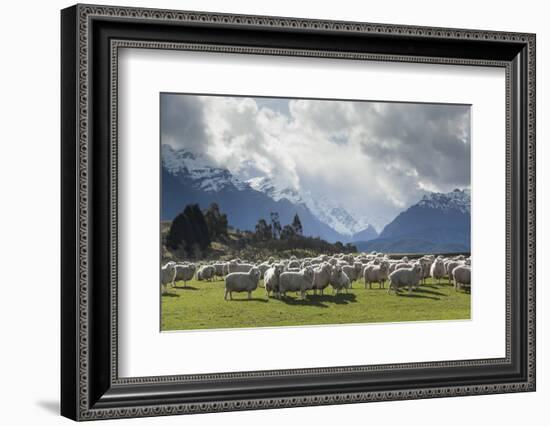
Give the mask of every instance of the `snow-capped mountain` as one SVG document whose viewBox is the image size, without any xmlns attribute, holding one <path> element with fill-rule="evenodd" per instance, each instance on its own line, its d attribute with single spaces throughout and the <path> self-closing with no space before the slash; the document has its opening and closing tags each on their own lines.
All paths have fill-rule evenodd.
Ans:
<svg viewBox="0 0 550 426">
<path fill-rule="evenodd" d="M 228 216 L 230 225 L 240 229 L 253 230 L 260 217 L 269 220 L 271 212 L 277 212 L 283 225 L 291 222 L 295 214 L 299 214 L 305 235 L 316 236 L 330 242 L 340 241 L 345 243 L 353 241 L 349 233 L 342 233 L 320 218 L 311 210 L 302 196 L 291 189 L 276 189 L 268 179 L 260 178 L 244 181 L 236 177 L 229 170 L 212 166 L 204 156 L 191 153 L 184 150 L 176 150 L 167 145 L 162 145 L 162 220 L 172 220 L 187 204 L 197 203 L 204 208 L 215 201 Z"/>
<path fill-rule="evenodd" d="M 276 188 L 273 182 L 268 177 L 256 177 L 246 181 L 250 186 L 256 190 L 264 193 L 277 201 L 282 199 L 286 199 L 295 204 L 305 204 L 312 213 L 321 221 L 351 241 L 355 240 L 354 235 L 360 232 L 363 233 L 363 240 L 374 238 L 377 236 L 376 230 L 369 224 L 365 218 L 355 218 L 343 207 L 332 202 L 324 196 L 307 191 L 300 193 L 293 189 L 289 188 Z"/>
<path fill-rule="evenodd" d="M 294 214 L 298 213 L 302 221 L 306 235 L 318 236 L 332 242 L 337 241 L 348 242 L 353 241 L 356 234 L 363 240 L 377 238 L 376 230 L 364 220 L 357 220 L 342 207 L 329 202 L 326 198 L 314 195 L 308 192 L 301 194 L 290 188 L 277 188 L 268 177 L 258 177 L 244 181 L 235 176 L 227 169 L 212 166 L 210 161 L 202 155 L 192 153 L 182 149 L 177 150 L 168 145 L 163 145 L 161 151 L 163 170 L 163 218 L 171 219 L 183 208 L 182 203 L 198 202 L 202 205 L 215 201 L 228 211 L 230 224 L 243 229 L 253 229 L 260 217 L 269 218 L 270 211 L 278 211 L 283 223 L 290 222 Z M 261 204 L 251 205 L 251 199 L 259 202 L 258 198 L 262 199 Z M 244 212 L 243 206 L 250 206 L 250 211 Z M 269 208 L 273 210 L 264 211 Z"/>
<path fill-rule="evenodd" d="M 448 193 L 428 193 L 414 205 L 403 211 L 378 234 L 365 218 L 354 217 L 343 207 L 320 195 L 305 191 L 301 193 L 291 188 L 278 188 L 268 177 L 258 177 L 246 180 L 239 179 L 226 169 L 213 166 L 206 157 L 183 150 L 176 150 L 168 145 L 162 145 L 162 220 L 172 220 L 187 204 L 198 203 L 204 208 L 215 201 L 228 216 L 230 225 L 240 229 L 253 230 L 260 217 L 269 220 L 271 212 L 278 212 L 280 221 L 283 225 L 291 222 L 296 213 L 301 219 L 305 235 L 316 236 L 331 242 L 354 242 L 360 250 L 374 250 L 392 252 L 423 252 L 470 251 L 470 189 L 457 189 Z"/>
<path fill-rule="evenodd" d="M 445 194 L 443 193 L 431 193 L 424 196 L 417 204 L 417 206 L 438 209 L 444 211 L 456 210 L 465 213 L 470 214 L 471 194 L 469 189 L 456 189 L 451 192 Z"/>
<path fill-rule="evenodd" d="M 471 198 L 469 189 L 456 189 L 448 193 L 431 193 L 426 195 L 417 203 L 401 213 L 383 229 L 378 238 L 363 244 L 357 244 L 361 250 L 372 250 L 394 252 L 470 252 L 471 237 L 470 232 L 471 228 L 470 209 Z"/>
<path fill-rule="evenodd" d="M 304 193 L 305 202 L 312 211 L 321 220 L 342 234 L 351 235 L 356 232 L 357 222 L 345 209 L 329 201 L 326 197 L 320 196 L 316 197 L 309 191 Z"/>
<path fill-rule="evenodd" d="M 273 183 L 269 178 L 265 177 L 257 177 L 245 181 L 255 190 L 264 193 L 274 200 L 278 201 L 282 199 L 286 199 L 295 204 L 305 203 L 300 194 L 296 191 L 292 189 L 288 188 L 281 189 L 277 189 Z"/>
<path fill-rule="evenodd" d="M 180 175 L 184 174 L 195 183 L 192 185 L 198 189 L 210 192 L 218 192 L 229 186 L 234 186 L 236 189 L 243 190 L 249 186 L 244 182 L 233 176 L 228 170 L 220 168 L 212 167 L 205 158 L 201 155 L 194 154 L 184 150 L 175 150 L 169 145 L 162 145 L 162 151 L 161 153 L 163 166 L 171 175 Z"/>
</svg>

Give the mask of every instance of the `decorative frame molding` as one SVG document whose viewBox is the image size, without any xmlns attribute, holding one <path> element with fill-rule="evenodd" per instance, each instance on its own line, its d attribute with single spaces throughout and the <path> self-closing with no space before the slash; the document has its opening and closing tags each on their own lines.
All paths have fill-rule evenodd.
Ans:
<svg viewBox="0 0 550 426">
<path fill-rule="evenodd" d="M 62 243 L 62 414 L 76 420 L 82 420 L 348 403 L 528 391 L 535 390 L 535 38 L 533 34 L 271 17 L 82 5 L 77 5 L 62 11 L 62 213 L 67 220 L 63 220 Z M 118 48 L 143 48 L 187 50 L 280 56 L 305 56 L 342 59 L 430 63 L 503 67 L 506 71 L 506 242 L 506 357 L 501 359 L 465 360 L 461 361 L 211 374 L 204 375 L 119 378 L 117 364 L 117 160 Z M 411 370 L 439 370 L 438 375 L 453 368 L 468 369 L 490 366 L 518 371 L 516 380 L 480 381 L 467 385 L 442 385 L 421 387 L 399 386 L 394 389 L 358 390 L 331 392 L 274 392 L 266 397 L 223 395 L 214 400 L 185 397 L 170 399 L 163 395 L 162 387 L 184 386 L 213 387 L 231 379 L 257 381 L 281 378 L 310 378 L 329 381 L 331 376 L 350 376 L 362 373 L 392 372 L 397 374 Z M 369 51 L 348 50 L 334 41 L 338 49 L 289 46 L 253 46 L 246 44 L 246 29 L 258 32 L 270 31 L 295 37 L 312 32 L 330 37 L 342 34 L 375 41 Z M 138 23 L 145 31 L 157 32 L 164 28 L 198 29 L 200 35 L 191 34 L 189 42 L 175 39 L 172 32 L 160 34 L 158 41 L 135 38 L 134 32 L 125 32 L 124 24 Z M 203 29 L 222 28 L 241 37 L 239 44 L 222 44 L 200 39 Z M 440 43 L 448 43 L 464 53 L 462 46 L 479 47 L 479 53 L 471 52 L 466 56 L 429 55 Z M 409 45 L 423 44 L 418 55 L 387 51 L 387 43 L 396 41 Z M 135 396 L 136 387 L 151 393 L 149 398 Z M 523 263 L 515 266 L 510 258 L 519 253 Z M 108 174 L 98 178 L 97 164 Z M 108 255 L 108 260 L 99 254 L 99 245 Z M 108 279 L 106 284 L 99 283 L 98 275 Z M 104 229 L 108 234 L 99 235 L 97 229 Z"/>
</svg>

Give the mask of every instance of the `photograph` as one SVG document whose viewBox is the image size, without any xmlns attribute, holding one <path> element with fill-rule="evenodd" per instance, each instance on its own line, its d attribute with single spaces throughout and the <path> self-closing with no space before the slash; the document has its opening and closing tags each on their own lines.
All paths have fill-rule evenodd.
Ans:
<svg viewBox="0 0 550 426">
<path fill-rule="evenodd" d="M 160 238 L 161 242 L 160 265 L 161 331 L 223 329 L 419 321 L 467 320 L 471 319 L 471 104 L 450 104 L 173 93 L 160 93 L 160 157 L 161 163 Z"/>
<path fill-rule="evenodd" d="M 23 366 L 36 378 L 29 401 L 27 380 L 16 373 L 5 389 L 21 391 L 7 417 L 33 423 L 35 412 L 50 412 L 51 424 L 60 422 L 58 415 L 77 421 L 156 417 L 208 414 L 200 419 L 252 419 L 250 423 L 272 423 L 281 408 L 300 423 L 321 405 L 327 425 L 341 420 L 343 410 L 367 410 L 372 421 L 440 423 L 452 411 L 456 425 L 475 423 L 480 408 L 495 407 L 498 424 L 517 424 L 544 405 L 544 363 L 537 363 L 537 334 L 547 335 L 546 320 L 537 321 L 537 301 L 546 299 L 536 288 L 536 259 L 549 251 L 538 252 L 537 198 L 537 108 L 549 104 L 538 102 L 537 77 L 546 75 L 543 45 L 548 45 L 550 32 L 539 7 L 517 7 L 455 8 L 451 14 L 431 5 L 374 3 L 351 8 L 339 3 L 332 10 L 291 2 L 293 6 L 227 5 L 208 2 L 185 10 L 170 9 L 174 4 L 134 5 L 60 4 L 51 11 L 41 3 L 31 32 L 11 31 L 25 40 L 13 43 L 17 65 L 7 88 L 11 110 L 22 112 L 4 146 L 22 148 L 20 155 L 6 155 L 7 162 L 28 179 L 4 179 L 15 195 L 13 218 L 4 221 L 15 236 L 7 263 L 16 275 L 3 281 L 17 283 L 31 240 L 54 244 L 45 256 L 35 256 L 42 275 L 50 269 L 59 275 L 60 291 L 41 284 L 30 316 L 22 315 L 16 294 L 5 298 L 14 309 L 7 311 L 18 353 L 59 342 L 47 357 Z M 30 120 L 22 86 L 47 107 Z M 30 79 L 23 69 L 35 69 L 38 62 L 43 79 Z M 433 420 L 423 415 L 428 403 Z M 60 136 L 60 147 L 50 146 Z"/>
<path fill-rule="evenodd" d="M 422 413 L 427 402 L 435 408 L 434 420 L 458 412 L 457 424 L 475 423 L 476 407 L 494 404 L 500 420 L 518 422 L 548 395 L 538 392 L 537 301 L 543 299 L 536 289 L 537 189 L 537 77 L 546 73 L 537 48 L 549 39 L 543 16 L 527 6 L 495 14 L 494 7 L 473 15 L 468 8 L 458 8 L 451 14 L 403 2 L 401 9 L 378 3 L 348 11 L 341 4 L 334 9 L 197 6 L 207 10 L 164 9 L 162 4 L 125 6 L 85 4 L 64 5 L 53 26 L 44 10 L 35 26 L 52 39 L 52 53 L 41 44 L 26 68 L 59 57 L 50 74 L 58 84 L 37 83 L 49 92 L 36 98 L 50 105 L 57 94 L 60 108 L 40 108 L 50 113 L 14 127 L 13 142 L 37 128 L 39 158 L 55 176 L 59 201 L 46 193 L 44 183 L 14 158 L 29 160 L 28 154 L 5 156 L 29 178 L 29 190 L 12 178 L 14 191 L 33 205 L 56 206 L 53 228 L 36 208 L 18 208 L 13 220 L 5 220 L 17 236 L 13 266 L 27 259 L 29 238 L 21 238 L 21 210 L 35 215 L 24 224 L 58 232 L 37 242 L 59 240 L 58 261 L 48 260 L 60 276 L 60 292 L 47 287 L 39 303 L 61 309 L 53 322 L 60 346 L 36 366 L 53 377 L 37 381 L 37 406 L 52 411 L 56 400 L 61 416 L 79 421 L 206 414 L 208 418 L 244 416 L 269 423 L 274 409 L 323 406 L 341 420 L 343 411 L 365 408 L 391 424 L 424 416 L 393 409 L 395 403 Z M 33 345 L 55 341 L 30 321 L 27 328 L 7 327 L 16 334 L 36 335 Z M 43 143 L 48 128 L 60 136 L 60 150 Z M 41 396 L 44 383 L 51 383 L 54 397 Z M 13 418 L 31 411 L 16 403 Z M 501 404 L 515 395 L 526 404 Z M 27 85 L 35 83 L 17 68 Z"/>
</svg>

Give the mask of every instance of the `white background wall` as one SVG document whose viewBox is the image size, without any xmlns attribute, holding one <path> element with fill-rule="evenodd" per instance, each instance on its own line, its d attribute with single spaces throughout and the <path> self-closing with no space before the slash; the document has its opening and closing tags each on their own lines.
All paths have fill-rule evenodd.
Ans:
<svg viewBox="0 0 550 426">
<path fill-rule="evenodd" d="M 59 10 L 72 3 L 58 0 L 45 2 L 13 0 L 2 4 L 0 87 L 0 194 L 2 201 L 0 209 L 0 399 L 2 424 L 68 424 L 68 420 L 58 416 L 59 392 L 59 202 L 59 32 Z M 550 185 L 550 169 L 545 163 L 549 158 L 549 127 L 545 118 L 550 115 L 548 80 L 550 73 L 550 29 L 543 1 L 472 1 L 448 2 L 423 0 L 407 1 L 364 2 L 348 0 L 328 1 L 175 0 L 149 1 L 106 1 L 102 4 L 120 4 L 137 6 L 391 23 L 533 32 L 537 33 L 538 180 L 538 271 L 544 271 L 544 261 L 550 254 L 548 190 L 544 191 L 545 186 Z M 314 421 L 317 425 L 347 423 L 447 425 L 465 425 L 486 422 L 502 425 L 521 424 L 526 420 L 536 424 L 547 424 L 550 395 L 550 363 L 548 345 L 550 338 L 549 292 L 542 272 L 538 280 L 538 389 L 536 393 L 334 406 L 149 419 L 120 420 L 118 424 L 169 424 L 210 425 L 223 423 L 228 425 L 289 424 Z"/>
</svg>

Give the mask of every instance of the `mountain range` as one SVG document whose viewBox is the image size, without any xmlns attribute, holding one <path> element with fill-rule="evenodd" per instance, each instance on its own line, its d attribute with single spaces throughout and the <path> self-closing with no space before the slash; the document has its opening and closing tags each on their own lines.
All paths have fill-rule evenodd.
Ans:
<svg viewBox="0 0 550 426">
<path fill-rule="evenodd" d="M 399 214 L 394 220 L 384 227 L 378 238 L 368 241 L 355 242 L 358 249 L 364 251 L 373 251 L 411 253 L 470 252 L 471 244 L 470 232 L 471 228 L 470 211 L 471 195 L 469 189 L 456 189 L 448 193 L 431 193 L 426 195 L 417 203 Z"/>
<path fill-rule="evenodd" d="M 253 230 L 260 217 L 269 222 L 271 212 L 278 212 L 281 225 L 290 224 L 295 214 L 299 215 L 305 235 L 318 237 L 330 242 L 340 241 L 344 243 L 353 242 L 360 251 L 408 252 L 465 252 L 470 250 L 470 191 L 457 189 L 449 193 L 428 193 L 417 203 L 403 211 L 378 234 L 375 228 L 364 218 L 354 216 L 343 207 L 320 195 L 305 191 L 300 193 L 290 188 L 279 188 L 267 177 L 258 177 L 246 180 L 239 179 L 227 169 L 213 166 L 203 156 L 181 149 L 177 150 L 168 145 L 162 145 L 162 202 L 161 215 L 163 220 L 172 220 L 187 204 L 198 203 L 203 209 L 215 201 L 227 215 L 230 226 L 243 230 Z"/>
<path fill-rule="evenodd" d="M 230 225 L 238 229 L 253 230 L 259 219 L 264 218 L 269 222 L 271 212 L 278 212 L 281 225 L 291 223 L 295 214 L 299 215 L 303 228 L 304 235 L 318 237 L 330 242 L 340 241 L 344 243 L 358 240 L 365 241 L 375 238 L 379 235 L 374 227 L 363 220 L 355 218 L 341 206 L 336 205 L 325 198 L 316 196 L 308 192 L 301 194 L 290 188 L 279 189 L 265 176 L 242 181 L 226 169 L 212 166 L 203 156 L 192 153 L 183 149 L 177 150 L 168 145 L 162 145 L 162 203 L 161 214 L 162 220 L 172 220 L 187 204 L 198 203 L 203 209 L 213 202 L 217 202 L 222 211 L 227 214 Z"/>
</svg>

